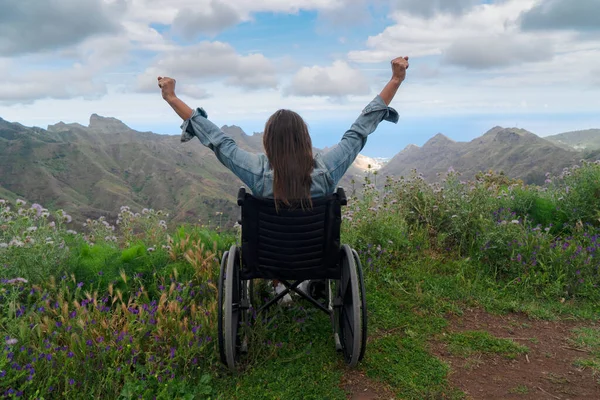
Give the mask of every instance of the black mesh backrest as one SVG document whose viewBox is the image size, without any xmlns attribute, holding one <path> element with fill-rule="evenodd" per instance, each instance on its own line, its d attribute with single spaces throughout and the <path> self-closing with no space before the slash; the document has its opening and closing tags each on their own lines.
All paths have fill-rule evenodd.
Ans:
<svg viewBox="0 0 600 400">
<path fill-rule="evenodd" d="M 260 199 L 244 192 L 237 199 L 242 206 L 242 279 L 262 278 L 267 279 L 339 279 L 340 230 L 341 222 L 341 204 L 346 201 L 341 190 L 341 195 L 337 193 L 327 197 L 314 199 L 312 208 L 304 209 L 299 208 L 291 209 L 281 206 L 276 211 L 273 199 Z"/>
</svg>

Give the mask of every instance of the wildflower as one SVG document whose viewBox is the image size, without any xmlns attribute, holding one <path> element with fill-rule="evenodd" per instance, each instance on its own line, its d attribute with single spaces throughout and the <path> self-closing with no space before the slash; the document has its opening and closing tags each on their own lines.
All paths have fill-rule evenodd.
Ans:
<svg viewBox="0 0 600 400">
<path fill-rule="evenodd" d="M 31 209 L 36 211 L 36 215 L 38 218 L 41 214 L 43 210 L 43 208 L 40 204 L 34 203 L 31 207 Z"/>
<path fill-rule="evenodd" d="M 16 205 L 19 206 L 27 204 L 25 203 L 27 202 L 21 199 L 17 199 L 16 201 Z"/>
<path fill-rule="evenodd" d="M 10 284 L 24 283 L 28 283 L 28 281 L 26 279 L 22 278 L 19 277 L 19 278 L 10 279 L 5 281 L 5 283 Z"/>
<path fill-rule="evenodd" d="M 147 251 L 150 252 L 150 253 L 155 251 L 155 248 L 154 247 L 151 247 L 147 248 Z"/>
<path fill-rule="evenodd" d="M 5 345 L 13 345 L 17 343 L 18 341 L 17 339 L 13 338 L 8 338 L 5 343 L 7 344 Z"/>
<path fill-rule="evenodd" d="M 512 220 L 511 223 L 514 224 L 518 224 L 521 222 L 517 220 Z"/>
<path fill-rule="evenodd" d="M 77 235 L 77 232 L 73 230 L 67 230 L 66 233 L 74 235 Z"/>
<path fill-rule="evenodd" d="M 55 228 L 56 225 L 54 221 L 53 221 L 51 222 L 50 222 L 48 226 L 51 228 Z"/>
<path fill-rule="evenodd" d="M 68 382 L 69 382 L 69 385 L 74 385 L 75 382 L 73 378 L 70 378 Z"/>
<path fill-rule="evenodd" d="M 15 238 L 14 238 L 9 242 L 8 246 L 11 247 L 24 247 L 24 243 L 21 241 Z"/>
<path fill-rule="evenodd" d="M 0 249 L 3 248 L 8 248 L 8 244 L 3 242 L 0 242 Z"/>
</svg>

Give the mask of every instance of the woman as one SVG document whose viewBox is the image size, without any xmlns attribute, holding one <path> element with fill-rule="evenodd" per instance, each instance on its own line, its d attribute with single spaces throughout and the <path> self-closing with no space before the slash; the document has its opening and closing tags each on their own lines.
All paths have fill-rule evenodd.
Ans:
<svg viewBox="0 0 600 400">
<path fill-rule="evenodd" d="M 265 154 L 254 154 L 239 148 L 233 139 L 227 136 L 214 124 L 207 119 L 207 113 L 201 108 L 193 110 L 175 95 L 175 80 L 168 77 L 158 77 L 158 85 L 161 89 L 163 98 L 183 120 L 181 141 L 186 142 L 195 137 L 212 150 L 220 161 L 236 175 L 252 192 L 254 196 L 274 199 L 279 206 L 311 205 L 311 198 L 324 196 L 334 193 L 338 183 L 364 146 L 368 137 L 383 119 L 397 124 L 399 114 L 392 108 L 388 107 L 406 76 L 406 71 L 409 66 L 407 57 L 400 57 L 391 61 L 392 67 L 392 77 L 378 96 L 368 104 L 338 144 L 324 154 L 318 153 L 313 155 L 311 139 L 306 124 L 298 114 L 289 110 L 279 110 L 270 117 L 265 126 L 263 141 Z"/>
<path fill-rule="evenodd" d="M 408 65 L 408 57 L 399 57 L 392 61 L 392 77 L 381 92 L 363 111 L 338 144 L 324 154 L 318 153 L 313 155 L 311 139 L 306 125 L 299 115 L 290 110 L 280 110 L 273 114 L 266 123 L 263 139 L 265 154 L 250 153 L 238 147 L 234 140 L 226 135 L 214 124 L 207 119 L 207 113 L 201 108 L 193 110 L 175 95 L 175 80 L 167 77 L 158 77 L 158 85 L 162 91 L 162 96 L 183 120 L 181 142 L 187 142 L 195 136 L 206 146 L 215 152 L 218 159 L 238 177 L 255 196 L 275 199 L 280 203 L 288 205 L 293 201 L 309 202 L 311 198 L 330 194 L 334 192 L 338 183 L 364 146 L 368 135 L 374 131 L 382 120 L 398 123 L 398 113 L 392 108 L 388 107 L 405 78 Z"/>
</svg>

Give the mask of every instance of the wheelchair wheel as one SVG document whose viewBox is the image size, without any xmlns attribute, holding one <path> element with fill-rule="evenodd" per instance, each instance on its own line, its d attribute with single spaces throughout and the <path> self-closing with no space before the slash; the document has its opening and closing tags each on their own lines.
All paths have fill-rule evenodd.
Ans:
<svg viewBox="0 0 600 400">
<path fill-rule="evenodd" d="M 336 296 L 339 300 L 336 312 L 335 319 L 337 323 L 337 329 L 343 354 L 346 362 L 351 367 L 355 367 L 358 363 L 361 357 L 363 340 L 363 313 L 361 295 L 361 291 L 356 261 L 351 248 L 347 245 L 343 245 L 341 251 L 341 278 L 336 283 Z"/>
<path fill-rule="evenodd" d="M 352 251 L 357 268 L 358 275 L 358 279 L 360 290 L 361 303 L 362 313 L 362 337 L 361 350 L 358 361 L 362 361 L 366 350 L 367 338 L 367 328 L 368 324 L 367 317 L 366 293 L 365 288 L 364 278 L 361 261 L 356 250 L 352 249 Z"/>
<path fill-rule="evenodd" d="M 220 359 L 223 364 L 227 363 L 225 354 L 224 333 L 224 305 L 225 275 L 226 268 L 228 260 L 229 251 L 225 251 L 223 255 L 221 262 L 218 286 L 218 343 Z"/>
<path fill-rule="evenodd" d="M 237 246 L 233 245 L 230 249 L 227 259 L 224 282 L 223 305 L 223 324 L 224 352 L 226 364 L 231 371 L 235 371 L 235 364 L 238 360 L 242 345 L 240 324 L 246 320 L 246 311 L 242 305 L 245 291 L 244 286 L 240 278 L 239 249 Z"/>
</svg>

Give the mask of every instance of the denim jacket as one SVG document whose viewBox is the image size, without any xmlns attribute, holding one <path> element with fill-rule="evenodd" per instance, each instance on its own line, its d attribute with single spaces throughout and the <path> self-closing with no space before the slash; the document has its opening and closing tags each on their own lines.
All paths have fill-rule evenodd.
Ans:
<svg viewBox="0 0 600 400">
<path fill-rule="evenodd" d="M 213 150 L 219 161 L 229 169 L 251 190 L 253 195 L 258 197 L 273 198 L 273 172 L 265 154 L 257 154 L 246 151 L 238 147 L 234 140 L 226 135 L 213 123 L 207 119 L 208 115 L 203 108 L 197 108 L 190 119 L 186 120 L 181 126 L 182 131 L 181 142 L 187 142 L 196 136 L 203 145 Z M 397 111 L 386 105 L 379 95 L 367 105 L 351 127 L 346 132 L 339 143 L 324 153 L 317 152 L 314 157 L 315 165 L 312 175 L 311 197 L 321 197 L 335 192 L 338 183 L 347 170 L 352 164 L 366 143 L 368 135 L 375 131 L 381 120 L 397 123 L 399 118 Z"/>
</svg>

